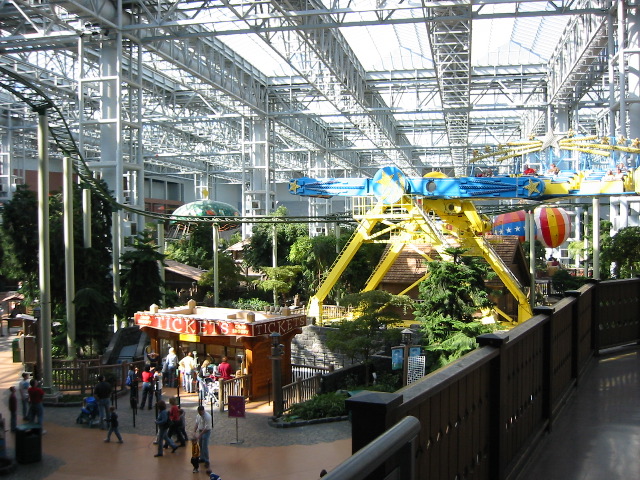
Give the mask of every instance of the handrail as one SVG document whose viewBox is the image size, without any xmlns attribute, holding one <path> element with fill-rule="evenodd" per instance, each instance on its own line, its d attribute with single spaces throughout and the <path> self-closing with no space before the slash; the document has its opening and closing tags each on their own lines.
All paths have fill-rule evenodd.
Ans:
<svg viewBox="0 0 640 480">
<path fill-rule="evenodd" d="M 396 424 L 323 477 L 326 480 L 363 480 L 389 459 L 400 453 L 403 461 L 399 461 L 396 467 L 399 471 L 395 478 L 400 478 L 404 480 L 414 480 L 416 470 L 414 464 L 418 437 L 421 427 L 420 421 L 416 417 L 407 416 Z"/>
</svg>

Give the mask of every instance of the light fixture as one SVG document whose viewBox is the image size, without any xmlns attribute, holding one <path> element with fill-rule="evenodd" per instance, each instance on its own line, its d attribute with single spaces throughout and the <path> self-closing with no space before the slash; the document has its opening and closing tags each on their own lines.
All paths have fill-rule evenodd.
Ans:
<svg viewBox="0 0 640 480">
<path fill-rule="evenodd" d="M 412 338 L 413 332 L 411 329 L 407 328 L 401 331 L 402 339 L 402 343 L 405 345 L 410 345 L 412 341 Z"/>
</svg>

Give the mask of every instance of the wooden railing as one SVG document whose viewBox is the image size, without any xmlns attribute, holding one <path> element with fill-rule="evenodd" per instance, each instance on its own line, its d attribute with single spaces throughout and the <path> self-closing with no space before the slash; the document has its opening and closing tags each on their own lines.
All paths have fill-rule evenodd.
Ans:
<svg viewBox="0 0 640 480">
<path fill-rule="evenodd" d="M 481 336 L 477 339 L 482 346 L 449 365 L 394 393 L 361 394 L 346 401 L 352 418 L 352 448 L 354 452 L 364 447 L 404 417 L 413 416 L 420 421 L 419 448 L 415 457 L 415 474 L 406 480 L 468 478 L 479 480 L 501 480 L 515 478 L 532 455 L 544 432 L 550 429 L 557 419 L 559 411 L 573 392 L 578 381 L 588 370 L 589 363 L 600 350 L 621 345 L 636 345 L 640 337 L 640 278 L 587 284 L 575 291 L 567 292 L 567 296 L 553 306 L 538 307 L 534 309 L 535 316 L 510 330 Z M 378 478 L 385 478 L 389 472 L 383 472 Z"/>
<path fill-rule="evenodd" d="M 250 399 L 250 387 L 251 375 L 242 375 L 231 379 L 219 381 L 219 408 L 220 412 L 224 412 L 225 408 L 228 404 L 228 396 L 242 396 L 246 399 Z"/>
<path fill-rule="evenodd" d="M 321 389 L 321 374 L 317 373 L 312 377 L 297 380 L 290 384 L 285 386 L 282 388 L 283 396 L 283 411 L 290 409 L 292 405 L 306 401 L 319 394 Z"/>
<path fill-rule="evenodd" d="M 52 368 L 52 378 L 53 384 L 60 392 L 76 392 L 82 395 L 86 395 L 91 394 L 96 383 L 98 375 L 104 375 L 106 379 L 113 382 L 116 392 L 124 388 L 126 378 L 129 368 L 130 363 L 126 363 L 111 365 L 100 365 L 93 361 L 74 361 L 72 362 L 55 362 L 59 365 L 70 365 L 68 366 L 56 366 Z M 132 362 L 141 368 L 144 364 L 144 361 Z"/>
</svg>

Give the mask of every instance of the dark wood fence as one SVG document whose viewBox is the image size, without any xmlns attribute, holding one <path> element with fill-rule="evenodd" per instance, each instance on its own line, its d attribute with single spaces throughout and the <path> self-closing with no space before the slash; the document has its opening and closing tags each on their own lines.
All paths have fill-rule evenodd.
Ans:
<svg viewBox="0 0 640 480">
<path fill-rule="evenodd" d="M 99 375 L 104 375 L 106 379 L 112 383 L 117 391 L 123 390 L 130 363 L 126 363 L 110 365 L 102 365 L 95 361 L 75 361 L 56 361 L 52 370 L 52 377 L 53 383 L 59 391 L 66 393 L 78 393 L 82 395 L 86 395 L 91 394 L 96 383 Z M 141 369 L 144 365 L 144 361 L 132 362 Z"/>
<path fill-rule="evenodd" d="M 358 396 L 346 401 L 353 417 L 352 438 L 354 452 L 370 443 L 374 438 L 408 415 L 416 417 L 421 423 L 414 479 L 445 480 L 463 479 L 498 480 L 515 478 L 545 431 L 551 428 L 560 410 L 586 370 L 593 356 L 607 348 L 637 343 L 640 338 L 640 278 L 591 283 L 571 292 L 554 306 L 534 308 L 535 316 L 510 330 L 481 336 L 479 340 L 481 347 L 446 367 L 395 393 Z M 384 478 L 388 472 L 378 472 L 369 478 Z"/>
</svg>

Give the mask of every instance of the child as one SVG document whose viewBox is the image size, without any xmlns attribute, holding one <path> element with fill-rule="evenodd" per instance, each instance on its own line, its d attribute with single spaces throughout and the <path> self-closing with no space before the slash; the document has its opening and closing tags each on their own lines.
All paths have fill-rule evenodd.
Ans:
<svg viewBox="0 0 640 480">
<path fill-rule="evenodd" d="M 9 400 L 10 422 L 10 426 L 11 432 L 15 432 L 17 425 L 17 397 L 15 393 L 16 390 L 14 386 L 9 387 L 10 393 Z"/>
<path fill-rule="evenodd" d="M 179 437 L 181 437 L 182 441 L 181 446 L 185 446 L 186 439 L 188 439 L 188 435 L 186 431 L 186 415 L 185 411 L 181 408 L 179 409 L 180 417 L 180 418 L 178 426 Z"/>
<path fill-rule="evenodd" d="M 190 461 L 194 468 L 193 469 L 193 473 L 198 473 L 199 471 L 199 466 L 200 448 L 199 443 L 197 437 L 193 437 L 191 441 L 192 441 L 192 456 Z"/>
<path fill-rule="evenodd" d="M 110 411 L 109 418 L 109 429 L 107 434 L 107 438 L 103 441 L 109 444 L 111 434 L 114 433 L 118 439 L 118 443 L 124 443 L 118 429 L 118 416 L 115 410 L 115 406 L 110 406 L 109 411 Z"/>
</svg>

